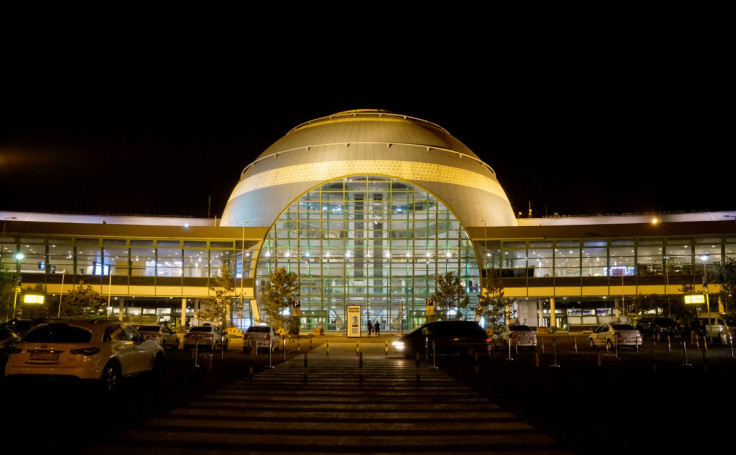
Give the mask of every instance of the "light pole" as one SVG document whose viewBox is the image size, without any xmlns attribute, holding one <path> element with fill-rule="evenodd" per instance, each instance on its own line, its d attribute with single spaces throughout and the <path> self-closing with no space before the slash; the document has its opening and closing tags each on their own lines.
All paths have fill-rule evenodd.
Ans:
<svg viewBox="0 0 736 455">
<path fill-rule="evenodd" d="M 702 260 L 704 273 L 703 278 L 703 284 L 707 315 L 707 324 L 709 327 L 711 323 L 710 321 L 710 317 L 708 285 L 706 263 L 709 258 L 709 255 L 703 255 L 699 258 Z"/>
<path fill-rule="evenodd" d="M 245 227 L 249 220 L 244 220 L 242 224 L 241 254 L 241 300 L 240 298 L 241 306 L 241 325 L 240 329 L 242 330 L 242 315 L 244 304 L 244 288 L 245 266 Z M 249 308 L 251 323 L 252 326 L 252 314 Z"/>
</svg>

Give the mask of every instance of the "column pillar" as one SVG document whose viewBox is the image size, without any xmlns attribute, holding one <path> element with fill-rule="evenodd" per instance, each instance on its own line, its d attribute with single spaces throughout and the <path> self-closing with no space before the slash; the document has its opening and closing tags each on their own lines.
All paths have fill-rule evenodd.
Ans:
<svg viewBox="0 0 736 455">
<path fill-rule="evenodd" d="M 555 300 L 552 296 L 552 298 L 550 298 L 550 327 L 557 327 L 556 317 L 555 308 Z"/>
<path fill-rule="evenodd" d="M 187 299 L 186 298 L 182 298 L 181 303 L 181 315 L 180 325 L 182 328 L 186 326 L 186 303 Z"/>
</svg>

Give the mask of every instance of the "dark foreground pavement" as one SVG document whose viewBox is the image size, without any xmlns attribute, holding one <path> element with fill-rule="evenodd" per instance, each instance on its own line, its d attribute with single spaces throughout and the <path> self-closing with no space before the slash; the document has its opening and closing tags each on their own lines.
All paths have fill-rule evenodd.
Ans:
<svg viewBox="0 0 736 455">
<path fill-rule="evenodd" d="M 550 437 L 429 363 L 405 359 L 387 351 L 386 346 L 377 340 L 360 344 L 343 340 L 326 343 L 254 375 L 245 377 L 104 441 L 99 442 L 85 452 L 91 454 L 207 454 L 211 453 L 292 454 L 338 453 L 343 454 L 374 453 L 396 454 L 519 453 L 571 453 Z"/>
</svg>

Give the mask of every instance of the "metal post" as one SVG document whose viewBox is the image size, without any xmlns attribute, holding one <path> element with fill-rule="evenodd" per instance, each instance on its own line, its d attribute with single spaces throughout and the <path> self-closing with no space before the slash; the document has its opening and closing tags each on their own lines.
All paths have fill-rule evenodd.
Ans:
<svg viewBox="0 0 736 455">
<path fill-rule="evenodd" d="M 683 347 L 684 361 L 683 366 L 692 366 L 692 364 L 688 363 L 687 356 L 687 352 L 686 343 L 687 342 L 683 341 Z"/>
<path fill-rule="evenodd" d="M 554 363 L 554 364 L 550 366 L 554 367 L 558 367 L 561 366 L 557 364 L 556 349 L 556 339 L 553 335 L 553 349 L 554 357 L 553 355 Z"/>
</svg>

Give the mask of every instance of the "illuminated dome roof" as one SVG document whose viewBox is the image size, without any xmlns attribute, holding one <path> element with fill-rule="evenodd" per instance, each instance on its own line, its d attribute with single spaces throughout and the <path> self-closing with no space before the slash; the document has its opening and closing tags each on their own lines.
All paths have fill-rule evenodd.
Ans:
<svg viewBox="0 0 736 455">
<path fill-rule="evenodd" d="M 241 178 L 232 193 L 223 214 L 221 226 L 241 226 L 246 220 L 248 226 L 270 226 L 284 209 L 301 195 L 323 182 L 352 175 L 377 175 L 401 179 L 423 187 L 445 202 L 465 226 L 508 226 L 517 224 L 507 196 L 496 178 L 495 172 L 463 144 L 438 125 L 419 119 L 380 110 L 356 110 L 342 112 L 307 122 L 296 127 L 271 146 L 243 170 Z"/>
</svg>

